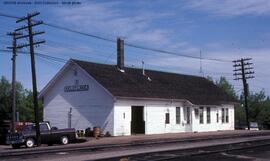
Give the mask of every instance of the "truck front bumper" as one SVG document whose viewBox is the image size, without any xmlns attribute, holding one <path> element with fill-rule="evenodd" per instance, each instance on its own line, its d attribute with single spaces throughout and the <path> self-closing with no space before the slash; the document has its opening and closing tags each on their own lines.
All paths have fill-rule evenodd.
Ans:
<svg viewBox="0 0 270 161">
<path fill-rule="evenodd" d="M 10 145 L 15 144 L 22 144 L 26 141 L 23 139 L 19 139 L 21 140 L 8 140 L 7 139 L 6 144 Z"/>
</svg>

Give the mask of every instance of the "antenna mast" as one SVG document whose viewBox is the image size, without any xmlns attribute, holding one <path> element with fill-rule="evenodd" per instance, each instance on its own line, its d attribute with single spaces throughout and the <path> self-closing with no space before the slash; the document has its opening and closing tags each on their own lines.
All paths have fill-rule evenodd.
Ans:
<svg viewBox="0 0 270 161">
<path fill-rule="evenodd" d="M 198 73 L 200 73 L 203 78 L 204 76 L 204 75 L 202 67 L 202 53 L 200 49 L 200 72 Z"/>
</svg>

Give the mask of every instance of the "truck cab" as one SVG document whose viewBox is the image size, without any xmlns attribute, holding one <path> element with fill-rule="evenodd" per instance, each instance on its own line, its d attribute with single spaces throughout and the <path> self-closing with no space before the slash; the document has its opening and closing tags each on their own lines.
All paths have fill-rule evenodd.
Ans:
<svg viewBox="0 0 270 161">
<path fill-rule="evenodd" d="M 54 127 L 51 127 L 49 122 L 41 122 L 40 125 L 40 129 L 41 143 L 51 145 L 56 143 L 60 143 L 64 145 L 76 139 L 75 129 L 71 128 L 67 129 L 58 129 Z M 20 132 L 11 133 L 7 135 L 6 143 L 12 145 L 13 148 L 18 148 L 23 145 L 24 145 L 29 148 L 33 147 L 36 143 L 36 128 L 35 124 L 30 124 L 32 125 L 28 125 L 24 126 Z"/>
</svg>

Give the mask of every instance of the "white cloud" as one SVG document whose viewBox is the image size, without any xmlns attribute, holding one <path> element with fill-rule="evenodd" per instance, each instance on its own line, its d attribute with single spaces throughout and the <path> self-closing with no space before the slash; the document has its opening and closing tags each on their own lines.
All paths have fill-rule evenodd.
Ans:
<svg viewBox="0 0 270 161">
<path fill-rule="evenodd" d="M 174 28 L 160 28 L 153 24 L 156 22 L 154 21 L 167 20 L 171 18 L 175 18 L 175 14 L 177 14 L 177 12 L 171 10 L 167 10 L 162 12 L 156 12 L 151 10 L 147 10 L 143 9 L 133 10 L 130 12 L 125 9 L 121 9 L 118 5 L 122 2 L 96 3 L 92 2 L 78 7 L 70 8 L 58 8 L 54 11 L 55 17 L 61 17 L 59 22 L 61 25 L 65 24 L 70 27 L 74 28 L 77 30 L 89 33 L 93 33 L 97 35 L 101 35 L 107 37 L 111 37 L 111 39 L 115 39 L 117 36 L 124 37 L 126 42 L 151 47 L 158 49 L 162 49 L 170 51 L 175 51 L 187 55 L 193 55 L 197 53 L 199 54 L 199 48 L 195 47 L 188 42 L 178 39 L 177 36 L 178 32 L 176 33 Z M 185 18 L 180 17 L 179 21 L 186 21 Z"/>
<path fill-rule="evenodd" d="M 59 8 L 55 11 L 56 15 L 54 15 L 60 19 L 59 23 L 64 24 L 77 30 L 100 35 L 113 38 L 117 36 L 125 37 L 127 42 L 142 44 L 145 46 L 153 46 L 156 48 L 164 49 L 178 52 L 185 55 L 199 56 L 200 48 L 192 45 L 185 41 L 181 41 L 175 42 L 176 35 L 174 30 L 169 28 L 159 28 L 152 24 L 155 21 L 169 16 L 173 13 L 158 13 L 144 10 L 127 12 L 122 10 L 117 5 L 121 2 L 99 3 L 92 3 L 74 8 Z M 222 1 L 216 0 L 194 0 L 185 2 L 184 8 L 200 11 L 205 11 L 211 13 L 215 16 L 232 17 L 246 15 L 252 15 L 256 16 L 261 15 L 266 15 L 270 14 L 270 1 L 266 0 L 226 0 Z M 223 45 L 216 42 L 206 44 L 204 46 L 203 57 L 212 58 L 217 58 L 229 60 L 233 60 L 243 56 L 252 57 L 253 59 L 255 71 L 266 71 L 269 66 L 266 58 L 270 52 L 270 49 L 242 49 L 237 51 L 233 50 L 228 51 Z M 147 67 L 181 73 L 199 74 L 200 64 L 199 60 L 190 59 L 186 58 L 169 55 L 164 55 L 160 54 L 156 55 L 151 56 L 144 56 L 143 60 L 145 61 Z M 224 63 L 209 61 L 203 61 L 203 69 L 206 74 L 217 78 L 221 75 L 225 75 L 232 80 L 232 63 Z M 137 59 L 126 60 L 127 64 L 138 64 L 139 67 L 141 58 L 138 55 Z M 259 73 L 257 75 L 265 80 L 270 80 L 263 75 Z M 251 83 L 263 85 L 255 80 Z"/>
<path fill-rule="evenodd" d="M 131 15 L 131 13 L 123 13 L 125 12 L 117 7 L 120 2 L 110 3 L 91 3 L 81 6 L 73 8 L 62 8 L 55 10 L 56 16 L 61 18 L 64 23 L 72 26 L 81 31 L 85 31 L 91 33 L 102 33 L 102 35 L 110 36 L 114 38 L 118 36 L 124 37 L 130 42 L 148 43 L 149 44 L 162 45 L 169 44 L 168 38 L 174 33 L 172 31 L 158 28 L 154 28 L 151 23 L 156 20 L 164 17 L 170 15 L 170 13 L 158 13 L 147 11 L 133 11 Z"/>
<path fill-rule="evenodd" d="M 212 51 L 205 54 L 202 56 L 211 58 L 213 57 L 221 59 L 230 60 L 234 60 L 238 59 L 242 57 L 248 57 L 252 58 L 251 62 L 254 63 L 255 79 L 249 80 L 251 90 L 254 92 L 259 91 L 264 88 L 267 94 L 270 95 L 270 90 L 269 86 L 265 82 L 270 82 L 269 72 L 270 74 L 270 64 L 267 58 L 270 52 L 270 49 L 249 49 L 238 51 L 241 53 L 235 54 L 234 50 L 228 51 L 219 49 L 219 50 Z M 176 56 L 165 55 L 154 58 L 145 59 L 146 67 L 151 68 L 173 72 L 185 74 L 202 75 L 199 73 L 200 67 L 200 62 L 199 60 L 180 57 Z M 241 81 L 234 81 L 233 70 L 233 62 L 220 62 L 204 60 L 202 62 L 202 68 L 205 76 L 209 75 L 210 76 L 217 80 L 221 76 L 225 76 L 239 91 L 242 87 Z M 219 46 L 221 45 L 215 44 Z"/>
<path fill-rule="evenodd" d="M 206 11 L 214 14 L 214 16 L 227 16 L 231 17 L 231 16 L 252 15 L 256 15 L 254 16 L 261 15 L 269 15 L 270 13 L 270 1 L 268 0 L 218 0 L 191 0 L 193 1 L 188 1 L 184 7 L 184 8 L 188 9 L 192 9 L 200 11 Z"/>
</svg>

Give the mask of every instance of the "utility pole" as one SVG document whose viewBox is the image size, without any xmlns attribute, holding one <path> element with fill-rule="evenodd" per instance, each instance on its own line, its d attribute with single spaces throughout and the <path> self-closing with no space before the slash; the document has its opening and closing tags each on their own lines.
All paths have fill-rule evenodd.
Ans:
<svg viewBox="0 0 270 161">
<path fill-rule="evenodd" d="M 36 133 L 37 142 L 37 146 L 40 146 L 41 142 L 40 133 L 39 119 L 38 102 L 37 91 L 36 76 L 35 59 L 34 46 L 44 43 L 46 42 L 44 40 L 36 41 L 33 40 L 33 36 L 38 35 L 45 33 L 46 32 L 33 32 L 32 27 L 37 26 L 43 23 L 42 21 L 34 21 L 33 22 L 32 17 L 36 16 L 40 14 L 39 12 L 35 12 L 30 14 L 29 14 L 25 17 L 19 19 L 15 22 L 18 23 L 23 21 L 27 21 L 27 26 L 23 26 L 15 30 L 15 31 L 19 31 L 27 29 L 28 31 L 28 35 L 25 35 L 17 37 L 16 39 L 28 38 L 29 42 L 28 44 L 23 44 L 16 47 L 19 48 L 28 47 L 29 45 L 30 50 L 31 64 L 32 76 L 33 96 L 33 101 L 35 117 Z"/>
<path fill-rule="evenodd" d="M 236 73 L 234 73 L 235 79 L 233 80 L 242 80 L 244 91 L 244 100 L 245 106 L 246 118 L 246 122 L 248 129 L 249 131 L 250 129 L 249 118 L 248 103 L 248 99 L 249 89 L 247 81 L 247 79 L 256 78 L 253 76 L 254 72 L 255 71 L 252 71 L 254 68 L 250 66 L 254 63 L 250 63 L 251 58 L 241 58 L 241 59 L 233 61 L 234 65 L 233 64 L 234 70 L 232 70 Z"/>
<path fill-rule="evenodd" d="M 6 34 L 9 36 L 12 36 L 13 40 L 12 45 L 12 47 L 7 47 L 8 49 L 12 49 L 12 60 L 11 58 L 12 62 L 12 117 L 11 128 L 11 132 L 14 133 L 15 131 L 16 114 L 16 58 L 17 54 L 16 53 L 17 49 L 16 46 L 17 48 L 16 36 L 21 35 L 20 33 L 15 32 L 11 32 Z"/>
</svg>

